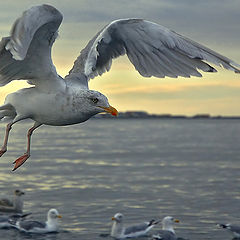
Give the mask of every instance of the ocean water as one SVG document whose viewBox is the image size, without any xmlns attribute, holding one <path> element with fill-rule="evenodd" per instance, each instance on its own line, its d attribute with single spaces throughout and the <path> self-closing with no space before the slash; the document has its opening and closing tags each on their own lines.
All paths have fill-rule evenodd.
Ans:
<svg viewBox="0 0 240 240">
<path fill-rule="evenodd" d="M 181 222 L 175 225 L 176 232 L 179 237 L 198 240 L 203 239 L 232 239 L 231 235 L 223 230 L 216 227 L 216 223 L 240 223 L 239 207 L 240 201 L 240 120 L 227 120 L 155 119 L 124 120 L 110 119 L 94 119 L 78 125 L 65 127 L 42 126 L 33 134 L 31 158 L 20 168 L 12 173 L 12 162 L 25 151 L 26 139 L 26 130 L 33 125 L 29 122 L 18 123 L 13 127 L 9 141 L 8 151 L 0 160 L 0 196 L 11 195 L 12 191 L 18 188 L 25 191 L 24 202 L 24 212 L 32 212 L 30 219 L 45 220 L 47 211 L 51 208 L 57 208 L 62 217 L 60 221 L 61 231 L 57 234 L 38 235 L 32 234 L 23 234 L 14 229 L 0 229 L 0 239 L 15 240 L 26 239 L 67 240 L 80 239 L 84 240 L 97 239 L 108 240 L 112 238 L 101 234 L 110 234 L 111 224 L 111 218 L 115 213 L 120 212 L 124 214 L 126 224 L 132 224 L 154 219 L 160 219 L 168 215 L 178 218 Z M 5 124 L 0 124 L 0 136 L 2 142 L 5 129 Z M 151 234 L 161 228 L 159 224 Z M 150 235 L 141 239 L 151 239 Z"/>
</svg>

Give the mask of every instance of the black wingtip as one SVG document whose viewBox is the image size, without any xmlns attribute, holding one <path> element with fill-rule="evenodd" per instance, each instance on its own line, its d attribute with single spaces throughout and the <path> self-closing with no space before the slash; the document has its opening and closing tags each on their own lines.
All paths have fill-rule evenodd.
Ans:
<svg viewBox="0 0 240 240">
<path fill-rule="evenodd" d="M 153 219 L 150 221 L 149 222 L 148 226 L 150 226 L 154 224 L 155 220 Z"/>
<path fill-rule="evenodd" d="M 223 224 L 217 224 L 217 226 L 223 228 L 227 228 L 227 225 Z"/>
<path fill-rule="evenodd" d="M 217 70 L 211 66 L 209 64 L 209 68 L 208 72 L 217 72 Z"/>
<path fill-rule="evenodd" d="M 153 219 L 149 222 L 148 226 L 150 226 L 158 224 L 160 221 L 156 221 Z"/>
</svg>

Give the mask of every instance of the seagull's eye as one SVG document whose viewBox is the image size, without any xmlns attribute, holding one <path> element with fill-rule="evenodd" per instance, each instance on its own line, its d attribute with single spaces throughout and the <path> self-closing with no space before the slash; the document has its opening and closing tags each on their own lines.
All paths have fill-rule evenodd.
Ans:
<svg viewBox="0 0 240 240">
<path fill-rule="evenodd" d="M 91 98 L 92 102 L 96 104 L 99 100 L 97 99 L 99 98 L 92 98 L 92 100 Z"/>
</svg>

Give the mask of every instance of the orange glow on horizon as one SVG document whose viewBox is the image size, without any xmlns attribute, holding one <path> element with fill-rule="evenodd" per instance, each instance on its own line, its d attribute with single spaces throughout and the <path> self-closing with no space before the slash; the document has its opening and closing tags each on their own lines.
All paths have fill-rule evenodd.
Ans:
<svg viewBox="0 0 240 240">
<path fill-rule="evenodd" d="M 110 72 L 109 72 L 90 80 L 89 85 L 90 88 L 101 92 L 107 96 L 111 105 L 115 107 L 120 111 L 136 110 L 140 111 L 142 110 L 151 113 L 159 113 L 182 114 L 189 115 L 199 113 L 203 113 L 229 115 L 240 115 L 239 107 L 240 103 L 240 98 L 236 94 L 237 89 L 240 93 L 240 75 L 229 71 L 218 68 L 218 73 L 202 73 L 203 77 L 201 78 L 194 77 L 190 78 L 184 78 L 180 77 L 176 79 L 167 77 L 162 79 L 154 78 L 145 78 L 139 75 L 132 65 L 124 59 L 115 60 Z M 14 81 L 1 88 L 0 99 L 1 105 L 6 95 L 10 93 L 29 86 L 26 81 Z M 60 75 L 64 77 L 71 68 L 64 63 L 56 61 L 57 68 Z"/>
</svg>

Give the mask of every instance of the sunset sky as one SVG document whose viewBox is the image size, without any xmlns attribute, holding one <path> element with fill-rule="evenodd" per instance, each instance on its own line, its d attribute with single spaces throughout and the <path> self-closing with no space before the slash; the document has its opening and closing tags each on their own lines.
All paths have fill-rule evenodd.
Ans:
<svg viewBox="0 0 240 240">
<path fill-rule="evenodd" d="M 0 2 L 0 37 L 8 36 L 12 25 L 16 18 L 20 16 L 24 10 L 34 5 L 46 3 L 54 6 L 65 16 L 59 30 L 59 37 L 53 46 L 53 59 L 59 74 L 64 77 L 71 68 L 80 51 L 95 34 L 108 23 L 118 18 L 143 18 L 158 23 L 194 40 L 224 55 L 240 64 L 240 0 L 234 0 L 160 0 L 75 0 L 68 1 L 60 0 L 46 1 L 26 0 L 9 0 Z M 108 98 L 110 103 L 120 111 L 133 110 L 143 110 L 152 113 L 164 113 L 192 115 L 198 113 L 208 113 L 212 115 L 240 115 L 240 75 L 217 67 L 218 73 L 203 73 L 203 78 L 194 77 L 187 79 L 181 77 L 177 79 L 166 78 L 162 79 L 141 77 L 125 56 L 114 60 L 111 71 L 90 81 L 90 88 L 104 93 Z M 0 103 L 3 103 L 5 95 L 27 85 L 24 81 L 15 81 L 0 89 Z"/>
</svg>

